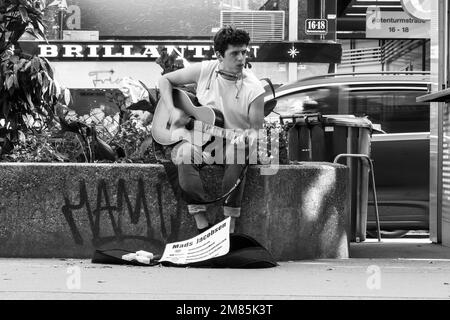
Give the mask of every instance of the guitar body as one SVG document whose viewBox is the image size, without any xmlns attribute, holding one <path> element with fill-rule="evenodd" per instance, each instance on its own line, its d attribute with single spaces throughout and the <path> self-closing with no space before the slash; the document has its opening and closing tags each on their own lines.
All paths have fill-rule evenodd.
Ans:
<svg viewBox="0 0 450 320">
<path fill-rule="evenodd" d="M 170 123 L 170 113 L 162 99 L 160 99 L 156 107 L 153 119 L 151 132 L 154 140 L 162 145 L 171 145 L 183 140 L 198 146 L 202 146 L 208 142 L 211 138 L 210 134 L 189 130 L 183 126 L 178 126 Z M 178 88 L 173 88 L 172 94 L 175 107 L 185 113 L 185 115 L 195 120 L 197 120 L 209 125 L 213 125 L 219 127 L 223 127 L 224 123 L 223 114 L 218 110 L 208 106 L 202 106 L 197 103 L 194 95 Z"/>
</svg>

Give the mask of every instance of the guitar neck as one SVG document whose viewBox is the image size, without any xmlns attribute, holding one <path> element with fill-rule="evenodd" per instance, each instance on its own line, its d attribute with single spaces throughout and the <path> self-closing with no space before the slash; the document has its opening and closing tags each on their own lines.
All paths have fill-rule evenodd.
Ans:
<svg viewBox="0 0 450 320">
<path fill-rule="evenodd" d="M 194 123 L 194 130 L 197 131 L 209 134 L 217 137 L 224 138 L 228 140 L 232 140 L 239 137 L 243 135 L 244 134 L 237 133 L 231 130 L 229 130 L 213 125 L 208 124 L 200 121 L 195 120 Z"/>
</svg>

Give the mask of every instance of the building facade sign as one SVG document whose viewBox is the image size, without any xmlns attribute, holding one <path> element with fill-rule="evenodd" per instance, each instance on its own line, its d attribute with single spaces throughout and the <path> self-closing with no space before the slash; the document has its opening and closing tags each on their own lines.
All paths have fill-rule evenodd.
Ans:
<svg viewBox="0 0 450 320">
<path fill-rule="evenodd" d="M 403 11 L 383 11 L 376 7 L 368 7 L 366 15 L 366 38 L 389 39 L 389 38 L 416 39 L 430 39 L 430 21 L 418 19 L 412 17 Z"/>
<path fill-rule="evenodd" d="M 21 46 L 26 52 L 48 58 L 51 61 L 155 61 L 160 55 L 159 50 L 165 48 L 170 55 L 173 51 L 179 57 L 191 62 L 214 58 L 215 56 L 212 44 L 208 42 L 171 42 L 133 41 L 127 42 L 119 41 L 73 42 L 52 41 L 48 43 L 33 41 L 22 41 Z M 306 62 L 329 63 L 337 63 L 341 61 L 342 50 L 340 44 L 330 43 L 284 42 L 278 43 L 254 43 L 249 48 L 250 61 L 259 62 Z"/>
<path fill-rule="evenodd" d="M 306 19 L 305 22 L 305 33 L 308 35 L 326 35 L 328 32 L 328 20 L 326 19 Z"/>
</svg>

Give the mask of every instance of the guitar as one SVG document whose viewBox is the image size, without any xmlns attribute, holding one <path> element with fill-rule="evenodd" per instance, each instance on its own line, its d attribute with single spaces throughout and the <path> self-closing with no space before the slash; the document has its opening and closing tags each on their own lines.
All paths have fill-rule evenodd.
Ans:
<svg viewBox="0 0 450 320">
<path fill-rule="evenodd" d="M 183 140 L 197 146 L 203 146 L 213 137 L 220 137 L 232 141 L 241 137 L 245 134 L 229 130 L 224 129 L 224 118 L 221 111 L 209 106 L 203 106 L 198 103 L 196 97 L 192 94 L 177 88 L 173 88 L 172 95 L 175 107 L 184 112 L 189 119 L 188 124 L 183 126 L 170 123 L 170 114 L 161 98 L 156 107 L 153 119 L 151 131 L 154 140 L 161 145 L 170 145 Z M 256 139 L 247 136 L 252 144 Z"/>
</svg>

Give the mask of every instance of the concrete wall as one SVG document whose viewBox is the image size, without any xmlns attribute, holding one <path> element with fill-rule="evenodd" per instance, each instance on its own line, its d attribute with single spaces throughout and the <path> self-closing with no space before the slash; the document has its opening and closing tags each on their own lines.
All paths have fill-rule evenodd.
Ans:
<svg viewBox="0 0 450 320">
<path fill-rule="evenodd" d="M 2 163 L 0 167 L 0 250 L 0 257 L 60 257 L 83 258 L 90 257 L 96 248 L 121 248 L 133 250 L 141 249 L 161 254 L 166 243 L 187 239 L 197 234 L 193 218 L 189 216 L 184 202 L 178 200 L 162 165 L 112 164 L 41 164 Z M 236 231 L 248 234 L 260 242 L 279 260 L 292 260 L 322 258 L 348 258 L 348 218 L 347 167 L 328 163 L 305 162 L 299 165 L 282 165 L 276 175 L 262 176 L 258 166 L 250 167 L 244 194 L 242 217 L 238 222 Z M 221 180 L 222 170 L 216 167 L 206 167 L 202 173 L 211 197 L 222 192 L 216 182 Z M 210 217 L 211 222 L 223 220 L 221 206 L 211 206 Z"/>
</svg>

